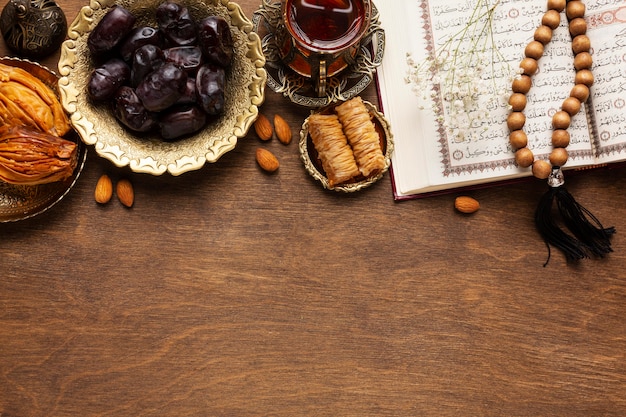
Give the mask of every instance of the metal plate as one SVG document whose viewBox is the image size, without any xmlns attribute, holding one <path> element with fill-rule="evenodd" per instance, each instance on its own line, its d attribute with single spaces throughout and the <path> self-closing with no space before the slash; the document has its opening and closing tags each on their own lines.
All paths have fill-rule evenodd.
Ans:
<svg viewBox="0 0 626 417">
<path fill-rule="evenodd" d="M 308 130 L 308 117 L 304 122 L 300 132 L 299 149 L 301 158 L 308 173 L 314 178 L 321 183 L 324 188 L 331 190 L 342 192 L 354 192 L 370 186 L 382 178 L 389 168 L 392 154 L 394 149 L 394 144 L 390 124 L 381 112 L 379 112 L 373 104 L 367 101 L 363 101 L 371 116 L 376 130 L 380 138 L 382 150 L 385 156 L 385 166 L 383 170 L 376 175 L 366 178 L 355 178 L 354 181 L 333 186 L 331 186 L 317 154 Z M 335 106 L 342 103 L 336 103 L 319 110 L 318 112 L 327 114 L 332 113 Z"/>
<path fill-rule="evenodd" d="M 37 215 L 49 209 L 61 200 L 75 184 L 83 168 L 87 153 L 87 147 L 82 142 L 75 131 L 71 131 L 63 138 L 77 142 L 78 159 L 76 167 L 72 175 L 65 180 L 46 184 L 28 186 L 10 184 L 0 181 L 0 222 L 9 222 L 23 220 Z M 22 68 L 34 75 L 56 91 L 58 78 L 51 70 L 39 64 L 21 59 L 5 57 L 0 59 L 0 63 Z"/>
</svg>

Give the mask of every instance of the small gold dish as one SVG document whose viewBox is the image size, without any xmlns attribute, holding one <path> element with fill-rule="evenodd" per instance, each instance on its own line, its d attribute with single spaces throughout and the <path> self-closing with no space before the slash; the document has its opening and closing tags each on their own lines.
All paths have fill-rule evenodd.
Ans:
<svg viewBox="0 0 626 417">
<path fill-rule="evenodd" d="M 60 79 L 59 84 L 63 106 L 70 115 L 72 124 L 86 144 L 94 146 L 97 153 L 120 167 L 129 166 L 132 171 L 158 175 L 168 172 L 174 176 L 203 167 L 206 162 L 214 163 L 225 153 L 235 148 L 238 139 L 244 137 L 258 115 L 258 107 L 263 103 L 267 74 L 264 68 L 265 61 L 259 36 L 254 32 L 251 21 L 246 17 L 238 4 L 227 0 L 176 0 L 187 7 L 192 17 L 198 21 L 207 16 L 214 15 L 224 17 L 230 24 L 235 48 L 232 65 L 227 71 L 225 111 L 221 117 L 208 123 L 206 127 L 195 135 L 171 143 L 165 142 L 156 133 L 138 136 L 121 127 L 107 104 L 95 104 L 87 98 L 86 85 L 94 67 L 87 45 L 89 33 L 112 7 L 117 4 L 131 11 L 137 18 L 136 25 L 150 25 L 156 27 L 155 10 L 164 0 L 103 0 L 93 2 L 83 7 L 68 30 L 68 39 L 62 45 L 59 66 Z"/>
<path fill-rule="evenodd" d="M 307 171 L 313 178 L 320 182 L 325 189 L 341 192 L 355 192 L 370 186 L 382 178 L 389 168 L 394 147 L 393 137 L 390 125 L 388 121 L 380 111 L 378 111 L 375 105 L 367 101 L 363 101 L 371 116 L 376 130 L 379 135 L 382 150 L 385 156 L 385 164 L 384 169 L 374 176 L 366 177 L 358 177 L 349 182 L 333 186 L 331 186 L 322 165 L 309 133 L 309 118 L 305 119 L 300 132 L 299 147 L 300 155 Z M 312 113 L 332 114 L 335 107 L 344 102 L 338 102 Z"/>
<path fill-rule="evenodd" d="M 72 175 L 66 180 L 37 185 L 19 185 L 11 184 L 0 181 L 0 223 L 13 222 L 27 219 L 43 213 L 59 202 L 73 187 L 83 169 L 87 153 L 87 146 L 82 143 L 76 131 L 72 130 L 63 138 L 77 142 L 77 164 Z M 9 57 L 2 57 L 0 63 L 7 65 L 22 68 L 41 80 L 55 91 L 57 91 L 57 75 L 45 66 L 28 60 Z"/>
</svg>

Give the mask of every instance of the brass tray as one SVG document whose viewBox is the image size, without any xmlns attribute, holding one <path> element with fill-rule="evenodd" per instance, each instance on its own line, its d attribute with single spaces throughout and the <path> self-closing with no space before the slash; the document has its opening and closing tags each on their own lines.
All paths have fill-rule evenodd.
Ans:
<svg viewBox="0 0 626 417">
<path fill-rule="evenodd" d="M 82 142 L 75 131 L 71 131 L 63 138 L 77 142 L 78 158 L 77 165 L 72 175 L 67 180 L 51 183 L 31 186 L 17 185 L 10 184 L 0 181 L 0 222 L 10 222 L 22 220 L 35 216 L 49 209 L 61 200 L 75 184 L 84 166 L 88 149 Z M 57 91 L 57 76 L 49 69 L 37 63 L 23 59 L 4 57 L 0 59 L 0 63 L 24 69 L 43 81 L 55 91 Z"/>
<path fill-rule="evenodd" d="M 59 62 L 60 86 L 63 105 L 71 116 L 72 123 L 85 143 L 94 146 L 97 153 L 120 167 L 129 166 L 132 171 L 158 175 L 168 172 L 173 175 L 199 169 L 207 162 L 215 162 L 225 153 L 235 148 L 238 138 L 244 137 L 258 115 L 258 108 L 264 101 L 264 92 L 267 76 L 264 66 L 265 62 L 259 37 L 252 29 L 252 24 L 238 4 L 227 0 L 179 0 L 196 20 L 211 15 L 223 16 L 230 24 L 235 46 L 235 52 L 232 65 L 227 71 L 227 82 L 225 112 L 220 118 L 209 123 L 206 128 L 193 136 L 170 143 L 162 141 L 156 133 L 139 137 L 125 129 L 119 124 L 106 104 L 94 104 L 87 98 L 86 89 L 89 75 L 94 68 L 86 43 L 90 32 L 104 15 L 116 4 L 125 7 L 137 17 L 136 25 L 156 25 L 154 14 L 157 7 L 164 0 L 100 0 L 83 7 L 69 28 L 68 39 L 63 43 Z"/>
</svg>

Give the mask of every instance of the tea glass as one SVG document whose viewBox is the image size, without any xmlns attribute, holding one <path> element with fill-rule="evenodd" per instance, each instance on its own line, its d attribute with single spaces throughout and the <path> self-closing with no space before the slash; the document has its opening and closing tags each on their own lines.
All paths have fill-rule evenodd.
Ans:
<svg viewBox="0 0 626 417">
<path fill-rule="evenodd" d="M 275 34 L 281 59 L 291 69 L 302 76 L 311 79 L 316 94 L 320 97 L 326 96 L 328 78 L 335 76 L 354 63 L 362 40 L 367 32 L 371 21 L 372 7 L 370 0 L 283 0 L 281 5 L 282 21 Z"/>
</svg>

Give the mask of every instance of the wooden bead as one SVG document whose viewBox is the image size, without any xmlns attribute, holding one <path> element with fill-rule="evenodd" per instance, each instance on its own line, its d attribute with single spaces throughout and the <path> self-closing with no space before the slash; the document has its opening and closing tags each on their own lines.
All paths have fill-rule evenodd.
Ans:
<svg viewBox="0 0 626 417">
<path fill-rule="evenodd" d="M 529 58 L 534 58 L 532 59 L 538 60 L 542 57 L 544 50 L 544 45 L 540 42 L 536 41 L 532 41 L 526 46 L 525 51 L 525 56 Z"/>
<path fill-rule="evenodd" d="M 564 111 L 560 111 L 556 112 L 552 118 L 552 124 L 554 129 L 567 129 L 569 126 L 571 122 L 571 118 L 569 114 Z"/>
<path fill-rule="evenodd" d="M 573 38 L 572 43 L 572 49 L 574 53 L 574 54 L 578 54 L 582 52 L 589 52 L 591 47 L 591 45 L 590 40 L 588 36 L 584 34 L 577 36 Z"/>
<path fill-rule="evenodd" d="M 579 35 L 585 34 L 587 30 L 587 26 L 586 21 L 582 18 L 579 17 L 574 19 L 570 21 L 569 26 L 570 36 L 575 37 Z"/>
<path fill-rule="evenodd" d="M 532 172 L 535 177 L 539 179 L 547 179 L 550 174 L 552 169 L 551 164 L 544 160 L 538 160 L 533 162 L 532 167 Z"/>
<path fill-rule="evenodd" d="M 552 146 L 556 148 L 557 147 L 565 148 L 569 145 L 570 141 L 570 135 L 568 131 L 564 129 L 557 129 L 552 132 Z"/>
<path fill-rule="evenodd" d="M 526 147 L 528 144 L 528 139 L 526 133 L 522 130 L 515 130 L 510 133 L 509 137 L 509 141 L 512 147 L 517 150 Z"/>
<path fill-rule="evenodd" d="M 572 89 L 570 93 L 570 96 L 575 98 L 579 100 L 581 103 L 586 101 L 590 95 L 590 91 L 588 86 L 584 84 L 576 84 Z"/>
<path fill-rule="evenodd" d="M 521 60 L 520 67 L 523 71 L 523 75 L 524 74 L 531 76 L 534 75 L 538 68 L 538 63 L 536 59 L 527 57 Z"/>
<path fill-rule="evenodd" d="M 583 69 L 581 70 L 576 72 L 575 79 L 575 84 L 583 84 L 588 87 L 592 87 L 590 86 L 593 85 L 594 79 L 593 73 L 588 69 Z"/>
<path fill-rule="evenodd" d="M 556 11 L 560 12 L 564 10 L 566 6 L 566 0 L 548 0 L 548 1 L 547 5 L 548 9 L 556 10 Z"/>
<path fill-rule="evenodd" d="M 525 115 L 521 112 L 512 112 L 508 115 L 507 120 L 507 126 L 509 129 L 509 131 L 513 131 L 522 129 L 525 123 L 526 119 Z"/>
<path fill-rule="evenodd" d="M 515 152 L 515 161 L 517 165 L 523 168 L 527 168 L 527 167 L 531 166 L 534 160 L 534 156 L 532 152 L 526 147 L 519 149 Z"/>
<path fill-rule="evenodd" d="M 577 18 L 583 18 L 585 13 L 585 5 L 582 1 L 578 0 L 568 1 L 566 8 L 566 17 L 570 20 Z"/>
<path fill-rule="evenodd" d="M 523 111 L 526 106 L 527 102 L 527 98 L 525 94 L 519 93 L 514 93 L 510 96 L 508 104 L 512 107 L 511 108 L 512 111 L 519 112 Z"/>
<path fill-rule="evenodd" d="M 530 77 L 526 75 L 521 75 L 513 80 L 512 89 L 514 93 L 519 93 L 524 94 L 528 93 L 532 85 L 532 81 Z"/>
<path fill-rule="evenodd" d="M 581 107 L 581 102 L 576 98 L 571 96 L 564 100 L 564 101 L 562 105 L 562 110 L 569 114 L 571 116 L 573 116 L 579 112 Z"/>
<path fill-rule="evenodd" d="M 559 26 L 560 22 L 560 14 L 558 11 L 554 10 L 548 10 L 543 16 L 541 21 L 542 25 L 548 26 L 550 29 L 554 30 Z"/>
<path fill-rule="evenodd" d="M 541 25 L 535 30 L 534 35 L 534 40 L 538 41 L 544 45 L 546 45 L 551 41 L 553 32 L 551 28 L 550 27 L 545 25 Z"/>
<path fill-rule="evenodd" d="M 568 153 L 566 149 L 564 148 L 554 148 L 550 154 L 549 158 L 550 162 L 553 166 L 556 166 L 561 167 L 565 165 L 568 159 Z"/>
<path fill-rule="evenodd" d="M 576 70 L 589 69 L 591 68 L 593 60 L 591 54 L 588 52 L 581 52 L 577 54 L 576 55 L 574 59 L 574 66 Z"/>
</svg>

